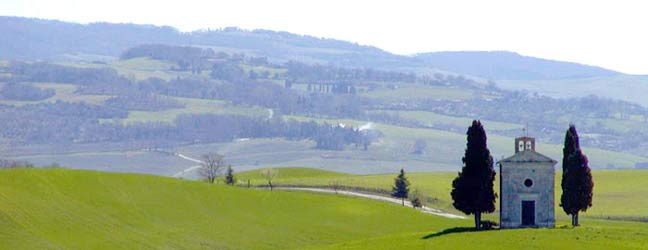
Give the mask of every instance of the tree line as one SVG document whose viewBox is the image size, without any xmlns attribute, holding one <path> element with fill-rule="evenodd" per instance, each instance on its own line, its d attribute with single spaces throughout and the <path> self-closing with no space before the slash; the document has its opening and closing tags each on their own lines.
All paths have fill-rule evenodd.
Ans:
<svg viewBox="0 0 648 250">
<path fill-rule="evenodd" d="M 16 107 L 0 107 L 0 119 L 5 120 L 0 125 L 0 136 L 5 140 L 14 144 L 63 143 L 85 143 L 137 141 L 216 142 L 230 141 L 237 138 L 263 138 L 282 137 L 292 140 L 308 139 L 315 141 L 317 149 L 340 150 L 346 145 L 368 145 L 377 139 L 375 132 L 360 131 L 356 128 L 313 122 L 301 122 L 293 119 L 285 120 L 279 116 L 274 119 L 241 115 L 195 114 L 181 114 L 171 123 L 150 122 L 125 124 L 113 122 L 99 122 L 99 119 L 123 119 L 129 115 L 125 109 L 114 108 L 109 105 L 105 106 L 57 101 L 49 104 L 35 104 Z"/>
<path fill-rule="evenodd" d="M 0 97 L 7 100 L 26 101 L 37 101 L 41 100 L 46 99 L 55 95 L 55 91 L 52 89 L 44 89 L 36 87 L 30 84 L 22 83 L 15 83 L 11 82 L 13 83 L 8 83 L 3 86 L 0 91 Z"/>
</svg>

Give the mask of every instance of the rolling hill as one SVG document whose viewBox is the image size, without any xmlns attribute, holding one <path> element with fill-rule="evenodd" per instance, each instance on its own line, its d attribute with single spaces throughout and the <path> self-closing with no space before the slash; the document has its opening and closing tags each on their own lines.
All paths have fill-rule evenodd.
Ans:
<svg viewBox="0 0 648 250">
<path fill-rule="evenodd" d="M 505 51 L 456 51 L 421 53 L 410 56 L 393 54 L 375 47 L 327 38 L 320 38 L 270 30 L 245 30 L 234 28 L 209 29 L 190 32 L 181 32 L 172 27 L 164 26 L 104 23 L 82 24 L 31 18 L 0 16 L 0 59 L 39 59 L 73 61 L 111 61 L 118 57 L 124 50 L 137 45 L 152 43 L 202 47 L 230 53 L 244 53 L 249 55 L 266 57 L 272 62 L 282 62 L 293 60 L 311 63 L 330 64 L 345 67 L 371 68 L 430 74 L 440 72 L 471 77 L 485 83 L 489 80 L 496 81 L 498 87 L 511 90 L 526 90 L 554 97 L 570 97 L 590 94 L 648 105 L 641 97 L 636 96 L 637 91 L 643 91 L 648 82 L 643 76 L 628 75 L 595 66 L 525 56 Z M 602 87 L 610 88 L 614 91 L 597 91 Z M 591 90 L 582 92 L 573 90 Z"/>
<path fill-rule="evenodd" d="M 361 199 L 308 193 L 254 190 L 150 176 L 53 169 L 15 169 L 0 171 L 0 249 L 287 249 L 329 244 L 402 232 L 435 231 L 454 225 L 466 225 L 466 222 L 428 216 L 411 209 L 407 209 L 389 204 Z"/>
<path fill-rule="evenodd" d="M 243 53 L 268 57 L 273 60 L 295 60 L 324 63 L 335 63 L 340 65 L 362 67 L 373 67 L 386 63 L 394 65 L 409 64 L 407 57 L 394 55 L 374 47 L 361 45 L 333 39 L 327 39 L 266 30 L 255 30 L 251 31 L 234 28 L 181 32 L 174 28 L 147 25 L 100 23 L 82 24 L 30 18 L 0 16 L 0 31 L 3 35 L 0 39 L 0 59 L 59 59 L 74 60 L 79 57 L 88 59 L 103 60 L 117 57 L 125 50 L 136 45 L 156 43 L 175 45 L 190 45 L 211 48 L 222 51 Z"/>
<path fill-rule="evenodd" d="M 535 249 L 572 249 L 576 247 L 591 249 L 643 249 L 648 243 L 648 228 L 645 223 L 586 220 L 581 228 L 531 229 L 470 232 L 470 220 L 449 219 L 424 214 L 412 209 L 393 204 L 343 196 L 298 192 L 258 190 L 207 184 L 199 182 L 132 174 L 117 174 L 59 169 L 10 169 L 0 171 L 0 249 L 287 249 L 473 249 L 478 243 L 482 249 L 509 249 L 520 247 Z"/>
<path fill-rule="evenodd" d="M 421 60 L 428 66 L 448 71 L 469 75 L 477 76 L 494 80 L 545 80 L 578 78 L 601 77 L 620 75 L 621 73 L 599 67 L 591 66 L 568 62 L 558 61 L 525 56 L 513 52 L 503 51 L 459 51 L 455 52 L 435 52 L 418 54 L 414 57 Z"/>
<path fill-rule="evenodd" d="M 594 67 L 525 57 L 509 52 L 466 52 L 422 54 L 410 57 L 391 54 L 376 48 L 339 41 L 264 30 L 249 31 L 233 28 L 182 33 L 172 28 L 146 25 L 94 23 L 87 25 L 47 20 L 0 16 L 0 49 L 4 58 L 46 58 L 50 64 L 0 60 L 0 87 L 18 81 L 24 88 L 52 92 L 52 96 L 38 100 L 0 99 L 2 115 L 21 118 L 33 125 L 25 126 L 21 122 L 5 123 L 3 142 L 16 141 L 0 145 L 0 152 L 6 157 L 47 165 L 56 162 L 67 167 L 154 174 L 172 176 L 196 163 L 149 149 L 159 147 L 196 158 L 209 151 L 225 153 L 239 171 L 266 166 L 305 166 L 361 174 L 392 172 L 404 166 L 416 171 L 448 171 L 458 168 L 465 141 L 465 127 L 475 118 L 486 122 L 492 149 L 496 158 L 510 154 L 512 137 L 518 136 L 526 123 L 543 144 L 542 150 L 554 158 L 560 157 L 560 145 L 565 125 L 573 122 L 578 124 L 593 168 L 633 168 L 646 161 L 646 122 L 648 111 L 635 105 L 594 98 L 569 100 L 521 94 L 481 85 L 467 77 L 444 74 L 421 76 L 395 71 L 379 71 L 374 68 L 435 69 L 434 58 L 443 57 L 439 68 L 456 64 L 467 67 L 501 67 L 502 72 L 522 72 L 520 78 L 544 80 L 498 80 L 498 84 L 508 84 L 510 89 L 523 82 L 540 89 L 551 86 L 557 90 L 549 95 L 562 97 L 560 92 L 583 93 L 576 90 L 591 82 L 575 79 L 553 79 L 589 75 L 601 75 L 593 86 L 617 85 L 615 90 L 591 89 L 587 91 L 640 101 L 644 77 L 624 75 Z M 194 129 L 177 129 L 172 126 L 179 117 L 207 118 L 226 115 L 295 119 L 299 121 L 361 126 L 370 122 L 384 135 L 365 151 L 350 145 L 332 150 L 317 148 L 313 138 L 287 139 L 278 135 L 232 136 L 231 140 L 199 138 L 198 133 L 213 126 L 213 122 L 185 122 L 183 126 Z M 115 58 L 126 48 L 141 43 L 159 43 L 194 45 L 193 50 L 215 49 L 199 73 L 181 69 L 179 64 L 187 54 L 175 59 L 154 59 L 149 57 Z M 214 66 L 224 60 L 240 71 L 240 76 L 249 87 L 214 76 Z M 62 119 L 58 115 L 45 120 L 60 122 L 59 126 L 42 126 L 34 118 L 43 118 L 47 109 L 68 109 L 69 115 L 78 119 Z M 294 59 L 366 68 L 338 68 L 332 66 L 291 63 L 280 64 L 253 57 L 259 55 L 278 61 Z M 53 68 L 51 74 L 62 78 L 37 78 L 46 74 L 27 74 L 18 67 L 35 70 Z M 412 154 L 411 148 L 418 139 L 428 144 L 428 154 Z M 107 112 L 102 118 L 71 110 L 95 108 Z M 134 93 L 149 94 L 149 105 L 127 102 L 139 100 Z M 624 97 L 625 80 L 634 82 L 633 95 Z M 355 93 L 331 93 L 330 88 L 344 88 L 352 86 Z M 92 133 L 82 133 L 73 122 L 95 129 Z M 174 51 L 174 46 L 165 46 L 158 53 Z M 65 125 L 67 133 L 49 129 Z M 177 104 L 166 107 L 154 98 Z M 126 129 L 132 132 L 99 136 Z M 71 80 L 78 73 L 88 78 Z M 95 83 L 90 80 L 101 76 L 107 77 Z M 68 143 L 62 148 L 54 138 Z M 105 37 L 119 37 L 111 43 Z M 342 84 L 336 76 L 346 77 Z M 234 52 L 250 53 L 246 57 Z M 607 83 L 612 78 L 621 80 Z M 180 137 L 173 136 L 189 131 Z"/>
<path fill-rule="evenodd" d="M 643 208 L 648 207 L 648 196 L 640 190 L 648 184 L 648 171 L 639 170 L 615 171 L 596 170 L 592 172 L 595 184 L 594 195 L 594 205 L 586 213 L 582 213 L 582 217 L 591 218 L 648 221 L 648 212 Z M 330 187 L 333 182 L 341 186 L 370 190 L 381 193 L 390 193 L 396 173 L 388 174 L 355 175 L 305 168 L 288 168 L 277 168 L 278 175 L 274 183 L 278 185 Z M 457 214 L 462 214 L 453 208 L 450 194 L 452 180 L 457 176 L 457 172 L 412 172 L 405 168 L 413 189 L 418 189 L 421 193 L 430 198 L 428 205 L 438 209 Z M 236 174 L 243 184 L 249 179 L 252 185 L 262 185 L 267 184 L 260 174 L 260 170 L 250 170 Z M 556 178 L 556 201 L 560 200 L 560 187 L 561 173 L 558 171 Z M 563 213 L 561 208 L 556 204 L 556 215 L 558 219 L 569 220 L 568 216 Z M 496 176 L 495 188 L 499 186 L 499 176 Z M 629 208 L 620 204 L 635 204 Z M 497 217 L 497 213 L 489 216 Z"/>
<path fill-rule="evenodd" d="M 612 76 L 620 73 L 598 67 L 523 56 L 512 52 L 500 51 L 488 52 L 480 51 L 423 53 L 412 56 L 397 55 L 377 48 L 334 39 L 314 37 L 294 34 L 287 32 L 264 30 L 244 30 L 236 28 L 209 29 L 190 32 L 181 32 L 172 27 L 147 25 L 100 23 L 83 24 L 31 18 L 0 16 L 0 58 L 5 59 L 50 59 L 55 58 L 71 60 L 82 58 L 102 59 L 119 56 L 124 50 L 137 45 L 153 43 L 198 46 L 229 52 L 236 52 L 267 57 L 272 60 L 279 61 L 293 60 L 350 67 L 363 67 L 431 73 L 439 70 L 457 74 L 470 75 L 495 80 L 540 80 Z"/>
</svg>

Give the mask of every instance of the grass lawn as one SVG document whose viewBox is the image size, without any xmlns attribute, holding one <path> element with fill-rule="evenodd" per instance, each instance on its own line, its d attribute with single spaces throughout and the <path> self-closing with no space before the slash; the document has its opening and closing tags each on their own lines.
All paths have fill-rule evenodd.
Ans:
<svg viewBox="0 0 648 250">
<path fill-rule="evenodd" d="M 433 233 L 429 232 L 409 233 L 374 238 L 336 244 L 329 246 L 312 247 L 307 249 L 345 249 L 349 250 L 356 249 L 388 250 L 393 249 L 451 249 L 455 250 L 472 249 L 498 250 L 505 249 L 590 249 L 594 250 L 621 249 L 648 249 L 648 226 L 644 223 L 639 223 L 600 221 L 590 221 L 585 225 L 578 228 L 565 227 L 554 229 L 532 229 L 496 230 L 476 232 L 459 227 Z"/>
<path fill-rule="evenodd" d="M 414 210 L 383 202 L 340 196 L 299 192 L 257 190 L 206 184 L 202 182 L 129 174 L 116 174 L 58 169 L 13 169 L 0 171 L 0 249 L 292 249 L 301 249 L 307 246 L 325 245 L 404 232 L 435 231 L 458 225 L 465 226 L 468 222 L 448 219 L 423 214 Z"/>
<path fill-rule="evenodd" d="M 0 249 L 415 249 L 616 249 L 645 249 L 648 244 L 648 223 L 582 220 L 583 227 L 573 229 L 565 226 L 554 229 L 497 230 L 477 232 L 470 231 L 471 220 L 449 219 L 425 214 L 396 204 L 338 195 L 290 191 L 248 189 L 201 182 L 132 174 L 121 174 L 59 169 L 0 169 Z M 305 175 L 304 169 L 284 173 L 297 177 Z M 319 171 L 318 176 L 343 176 Z M 567 221 L 559 221 L 559 225 L 564 225 Z"/>
<path fill-rule="evenodd" d="M 595 184 L 593 206 L 583 216 L 591 218 L 636 219 L 648 220 L 648 193 L 644 192 L 648 184 L 648 170 L 604 170 L 592 172 Z M 339 182 L 342 186 L 359 187 L 384 190 L 390 190 L 397 173 L 372 175 L 354 175 L 302 168 L 277 168 L 278 174 L 275 184 L 314 186 L 328 186 L 333 181 Z M 456 176 L 457 172 L 436 172 L 432 173 L 406 173 L 413 189 L 417 189 L 427 196 L 434 199 L 428 204 L 433 207 L 454 213 L 461 214 L 452 207 L 452 201 L 450 195 L 452 181 Z M 260 175 L 260 170 L 251 170 L 238 174 L 239 179 L 244 181 L 250 178 L 253 185 L 265 184 L 265 180 Z M 560 200 L 561 189 L 560 187 L 561 173 L 557 173 L 555 181 L 556 201 Z M 555 210 L 558 217 L 564 219 L 569 218 L 563 212 L 557 201 Z M 497 176 L 495 187 L 499 187 L 499 176 Z"/>
</svg>

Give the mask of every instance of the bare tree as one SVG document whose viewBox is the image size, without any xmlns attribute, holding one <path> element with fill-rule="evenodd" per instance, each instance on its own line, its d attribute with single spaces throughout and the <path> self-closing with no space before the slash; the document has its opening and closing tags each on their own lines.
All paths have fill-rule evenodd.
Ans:
<svg viewBox="0 0 648 250">
<path fill-rule="evenodd" d="M 338 191 L 341 189 L 342 185 L 340 180 L 336 179 L 332 180 L 329 183 L 330 188 L 333 189 L 336 194 L 338 194 Z"/>
<path fill-rule="evenodd" d="M 271 190 L 273 190 L 273 186 L 272 181 L 278 174 L 278 170 L 276 170 L 272 168 L 265 168 L 267 169 L 262 169 L 261 172 L 262 177 L 266 180 Z"/>
<path fill-rule="evenodd" d="M 424 199 L 425 195 L 422 194 L 418 189 L 414 189 L 409 196 L 409 198 L 413 208 L 422 208 L 424 205 Z"/>
<path fill-rule="evenodd" d="M 200 174 L 204 179 L 210 183 L 214 183 L 215 179 L 219 176 L 226 165 L 224 160 L 224 156 L 217 153 L 210 153 L 202 156 L 202 161 L 200 170 Z"/>
</svg>

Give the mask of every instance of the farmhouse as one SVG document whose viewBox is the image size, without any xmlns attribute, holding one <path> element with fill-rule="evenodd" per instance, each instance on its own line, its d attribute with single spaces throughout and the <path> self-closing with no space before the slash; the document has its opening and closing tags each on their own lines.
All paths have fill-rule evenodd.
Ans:
<svg viewBox="0 0 648 250">
<path fill-rule="evenodd" d="M 515 139 L 515 154 L 498 162 L 500 169 L 500 228 L 534 227 L 555 227 L 554 194 L 554 184 L 555 172 L 554 168 L 556 161 L 535 151 L 535 138 L 523 136 Z"/>
</svg>

